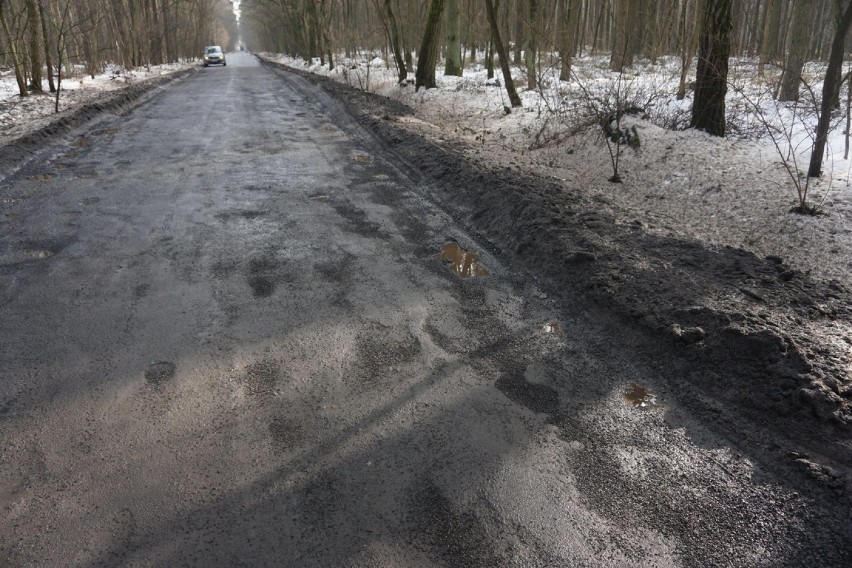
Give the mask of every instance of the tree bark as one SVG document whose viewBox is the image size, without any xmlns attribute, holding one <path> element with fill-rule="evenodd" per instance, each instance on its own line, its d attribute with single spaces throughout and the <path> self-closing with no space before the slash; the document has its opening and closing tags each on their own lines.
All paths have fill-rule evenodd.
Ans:
<svg viewBox="0 0 852 568">
<path fill-rule="evenodd" d="M 461 51 L 461 21 L 460 0 L 447 0 L 447 28 L 446 39 L 447 43 L 446 50 L 445 75 L 461 77 L 463 73 Z"/>
<path fill-rule="evenodd" d="M 577 16 L 575 13 L 575 8 L 579 7 L 579 0 L 559 0 L 558 42 L 558 46 L 560 57 L 560 80 L 565 81 L 569 81 L 571 77 L 571 68 L 573 60 L 573 49 L 577 26 Z"/>
<path fill-rule="evenodd" d="M 696 79 L 696 88 L 692 111 L 691 127 L 702 130 L 716 136 L 724 136 L 726 127 L 725 116 L 725 98 L 727 91 L 728 60 L 730 55 L 732 23 L 732 0 L 704 0 Z"/>
<path fill-rule="evenodd" d="M 446 0 L 431 0 L 419 53 L 415 79 L 415 89 L 422 87 L 433 88 L 437 87 L 435 75 L 438 55 L 440 23 Z"/>
<path fill-rule="evenodd" d="M 782 81 L 778 101 L 797 101 L 799 97 L 799 87 L 801 82 L 802 72 L 809 46 L 809 39 L 811 35 L 811 15 L 813 4 L 813 0 L 797 0 L 794 4 L 787 45 L 787 50 Z"/>
<path fill-rule="evenodd" d="M 765 65 L 774 61 L 777 59 L 777 49 L 782 11 L 782 0 L 767 0 L 766 15 L 760 49 L 759 63 L 758 72 L 759 76 L 763 76 Z"/>
<path fill-rule="evenodd" d="M 638 12 L 637 13 L 638 4 L 637 0 L 617 0 L 615 11 L 614 30 L 614 43 L 611 56 L 610 67 L 612 71 L 621 71 L 626 67 L 632 66 L 635 48 L 635 28 Z"/>
<path fill-rule="evenodd" d="M 30 47 L 31 90 L 35 93 L 43 93 L 43 88 L 42 83 L 43 77 L 42 68 L 43 64 L 41 56 L 43 47 L 41 33 L 41 22 L 38 9 L 34 0 L 26 0 L 26 7 L 29 31 Z"/>
<path fill-rule="evenodd" d="M 527 0 L 527 5 L 528 9 L 525 28 L 524 41 L 524 59 L 527 76 L 527 88 L 532 90 L 537 88 L 538 84 L 537 77 L 537 53 L 538 49 L 537 40 L 537 27 L 538 11 L 537 0 Z"/>
<path fill-rule="evenodd" d="M 852 24 L 852 1 L 847 0 L 845 7 L 837 21 L 835 34 L 832 43 L 828 66 L 823 87 L 822 99 L 819 119 L 815 133 L 815 141 L 808 172 L 808 177 L 819 177 L 822 172 L 822 163 L 831 122 L 831 113 L 834 101 L 840 88 L 840 71 L 842 67 L 846 37 Z"/>
<path fill-rule="evenodd" d="M 510 104 L 512 108 L 522 107 L 522 103 L 516 91 L 512 77 L 506 50 L 502 42 L 492 0 L 485 0 L 487 14 L 491 30 L 492 38 L 495 50 L 497 51 L 507 93 L 510 100 Z"/>
<path fill-rule="evenodd" d="M 47 15 L 41 0 L 38 0 L 38 6 L 42 30 L 43 44 L 45 59 L 46 73 L 50 92 L 55 93 L 56 89 L 53 72 L 53 64 L 48 29 Z"/>
</svg>

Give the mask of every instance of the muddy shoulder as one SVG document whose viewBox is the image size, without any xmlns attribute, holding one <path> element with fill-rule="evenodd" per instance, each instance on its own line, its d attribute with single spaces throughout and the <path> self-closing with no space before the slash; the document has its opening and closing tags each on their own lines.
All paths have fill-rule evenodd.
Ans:
<svg viewBox="0 0 852 568">
<path fill-rule="evenodd" d="M 414 111 L 397 101 L 354 89 L 325 78 L 302 74 L 342 102 L 348 112 L 392 154 L 433 201 L 495 247 L 512 265 L 546 280 L 550 293 L 573 305 L 579 303 L 617 319 L 643 337 L 645 351 L 671 389 L 697 419 L 776 470 L 779 464 L 792 476 L 803 476 L 817 485 L 852 502 L 852 458 L 849 441 L 852 430 L 852 297 L 849 284 L 815 279 L 789 266 L 779 257 L 760 258 L 739 248 L 709 246 L 700 242 L 646 232 L 642 219 L 615 217 L 602 211 L 598 201 L 518 167 L 488 167 L 469 161 L 461 142 L 427 140 L 400 120 Z"/>
</svg>

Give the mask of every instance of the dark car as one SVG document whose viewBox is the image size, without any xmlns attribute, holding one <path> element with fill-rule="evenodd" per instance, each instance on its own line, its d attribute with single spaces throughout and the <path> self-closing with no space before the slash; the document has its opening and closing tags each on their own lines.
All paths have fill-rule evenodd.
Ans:
<svg viewBox="0 0 852 568">
<path fill-rule="evenodd" d="M 226 67 L 226 61 L 225 56 L 220 46 L 207 46 L 204 51 L 203 60 L 203 65 L 206 67 L 213 64 L 220 64 Z"/>
</svg>

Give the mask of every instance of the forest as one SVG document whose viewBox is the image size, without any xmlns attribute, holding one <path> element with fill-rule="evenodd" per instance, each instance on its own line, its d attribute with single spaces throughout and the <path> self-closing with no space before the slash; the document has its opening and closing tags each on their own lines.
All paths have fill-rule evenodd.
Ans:
<svg viewBox="0 0 852 568">
<path fill-rule="evenodd" d="M 491 76 L 500 73 L 512 107 L 522 106 L 517 89 L 535 90 L 548 70 L 557 69 L 561 81 L 572 82 L 572 61 L 585 55 L 609 54 L 609 69 L 621 73 L 639 60 L 655 63 L 661 57 L 676 58 L 681 64 L 678 100 L 693 91 L 693 112 L 689 126 L 723 137 L 726 133 L 725 106 L 730 58 L 752 58 L 759 76 L 769 73 L 775 82 L 772 95 L 779 101 L 795 101 L 807 94 L 815 115 L 814 146 L 808 172 L 811 177 L 820 175 L 823 150 L 833 111 L 840 107 L 840 87 L 852 75 L 843 76 L 843 59 L 848 50 L 848 30 L 852 22 L 852 0 L 429 0 L 170 0 L 0 0 L 0 65 L 14 71 L 20 96 L 56 89 L 61 77 L 82 69 L 93 76 L 110 63 L 130 68 L 196 58 L 204 45 L 219 44 L 232 49 L 239 43 L 254 51 L 281 53 L 335 67 L 337 57 L 349 59 L 363 53 L 377 53 L 396 70 L 401 84 L 414 75 L 415 87 L 435 87 L 435 69 L 441 64 L 444 76 L 461 76 L 466 66 L 483 63 Z M 820 94 L 814 84 L 803 81 L 806 62 L 826 62 Z M 616 119 L 625 110 L 615 108 Z"/>
</svg>

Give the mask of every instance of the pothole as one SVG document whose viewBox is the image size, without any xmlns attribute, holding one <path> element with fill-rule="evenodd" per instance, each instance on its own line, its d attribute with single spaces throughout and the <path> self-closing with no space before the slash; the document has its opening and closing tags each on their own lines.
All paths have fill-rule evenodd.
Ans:
<svg viewBox="0 0 852 568">
<path fill-rule="evenodd" d="M 645 386 L 635 383 L 629 383 L 625 391 L 622 392 L 623 398 L 634 407 L 645 408 L 657 405 L 656 395 L 652 394 Z"/>
<path fill-rule="evenodd" d="M 542 330 L 546 333 L 551 334 L 557 334 L 561 333 L 561 327 L 559 322 L 555 321 L 550 321 L 546 323 L 542 326 Z"/>
<path fill-rule="evenodd" d="M 147 382 L 153 386 L 157 387 L 174 377 L 176 370 L 176 366 L 174 363 L 167 361 L 160 361 L 152 364 L 145 370 L 144 375 Z"/>
<path fill-rule="evenodd" d="M 310 196 L 310 199 L 314 201 L 324 203 L 329 201 L 329 195 L 319 194 L 317 195 Z"/>
<path fill-rule="evenodd" d="M 371 163 L 373 160 L 372 156 L 364 154 L 359 154 L 355 156 L 355 160 L 361 163 Z"/>
<path fill-rule="evenodd" d="M 79 138 L 73 142 L 72 146 L 80 148 L 81 147 L 86 147 L 90 145 L 91 145 L 91 141 L 86 138 Z"/>
<path fill-rule="evenodd" d="M 441 259 L 450 261 L 448 265 L 453 272 L 461 278 L 478 277 L 484 277 L 489 275 L 488 270 L 483 267 L 478 261 L 479 254 L 462 249 L 456 242 L 448 242 L 442 246 L 442 252 L 437 256 Z"/>
</svg>

